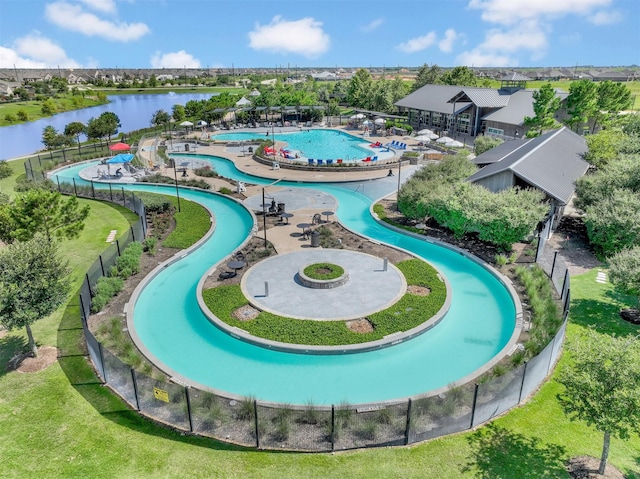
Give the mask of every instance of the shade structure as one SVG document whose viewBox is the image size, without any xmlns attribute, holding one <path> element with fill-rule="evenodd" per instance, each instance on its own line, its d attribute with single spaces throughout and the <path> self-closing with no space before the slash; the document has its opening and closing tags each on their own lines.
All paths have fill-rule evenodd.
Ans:
<svg viewBox="0 0 640 479">
<path fill-rule="evenodd" d="M 207 122 L 203 120 L 199 120 L 197 123 L 197 126 L 202 127 L 207 126 L 208 124 Z"/>
<path fill-rule="evenodd" d="M 365 115 L 361 113 L 358 113 L 351 116 L 350 119 L 361 119 L 365 118 Z"/>
<path fill-rule="evenodd" d="M 131 145 L 121 142 L 119 142 L 109 146 L 109 150 L 112 151 L 127 151 L 131 149 Z"/>
<path fill-rule="evenodd" d="M 465 145 L 462 142 L 455 140 L 452 141 L 447 143 L 445 143 L 445 146 L 456 148 L 461 148 Z"/>
<path fill-rule="evenodd" d="M 369 120 L 366 120 L 361 123 L 366 126 L 368 125 L 370 125 L 373 123 Z"/>
<path fill-rule="evenodd" d="M 377 125 L 382 125 L 386 123 L 385 119 L 382 118 L 378 118 L 373 122 Z"/>
<path fill-rule="evenodd" d="M 128 154 L 122 153 L 112 157 L 107 160 L 106 161 L 107 164 L 126 163 L 131 162 L 134 157 L 134 155 L 132 154 Z"/>
<path fill-rule="evenodd" d="M 455 141 L 451 138 L 446 136 L 445 136 L 438 138 L 436 141 L 436 143 L 443 144 L 449 143 L 453 141 Z"/>
<path fill-rule="evenodd" d="M 424 143 L 429 143 L 431 140 L 430 136 L 426 135 L 419 135 L 414 138 L 417 141 Z"/>
<path fill-rule="evenodd" d="M 193 126 L 193 123 L 189 121 L 186 120 L 182 122 L 179 125 L 184 127 Z"/>
</svg>

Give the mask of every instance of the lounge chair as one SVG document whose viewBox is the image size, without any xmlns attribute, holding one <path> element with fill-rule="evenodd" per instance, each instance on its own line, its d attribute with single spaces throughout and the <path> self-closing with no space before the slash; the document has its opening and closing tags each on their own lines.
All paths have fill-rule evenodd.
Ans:
<svg viewBox="0 0 640 479">
<path fill-rule="evenodd" d="M 336 161 L 339 165 L 343 163 L 343 159 L 337 159 Z"/>
<path fill-rule="evenodd" d="M 333 159 L 330 159 L 326 160 L 327 165 L 332 165 L 333 163 Z"/>
<path fill-rule="evenodd" d="M 325 160 L 319 159 L 317 161 L 317 165 L 323 165 L 323 161 Z"/>
<path fill-rule="evenodd" d="M 371 159 L 372 162 L 374 162 L 378 160 L 378 156 L 373 156 Z"/>
<path fill-rule="evenodd" d="M 315 161 L 313 158 L 308 158 L 308 163 L 309 165 L 313 165 Z"/>
<path fill-rule="evenodd" d="M 233 278 L 238 275 L 237 274 L 235 271 L 225 271 L 219 274 L 219 278 L 220 280 L 224 280 Z"/>
</svg>

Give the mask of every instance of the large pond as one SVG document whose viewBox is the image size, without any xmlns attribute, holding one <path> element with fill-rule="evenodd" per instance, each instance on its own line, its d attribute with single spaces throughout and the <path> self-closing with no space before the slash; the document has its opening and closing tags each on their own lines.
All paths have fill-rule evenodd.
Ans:
<svg viewBox="0 0 640 479">
<path fill-rule="evenodd" d="M 109 96 L 110 103 L 103 105 L 60 113 L 53 116 L 27 123 L 10 126 L 0 127 L 0 159 L 9 159 L 27 155 L 42 149 L 42 133 L 45 127 L 50 125 L 62 132 L 67 124 L 76 121 L 86 124 L 88 120 L 108 111 L 115 113 L 121 121 L 121 131 L 127 132 L 149 127 L 152 114 L 161 108 L 170 113 L 174 104 L 184 104 L 191 100 L 205 100 L 217 94 L 189 93 L 168 93 L 166 94 L 138 94 Z"/>
</svg>

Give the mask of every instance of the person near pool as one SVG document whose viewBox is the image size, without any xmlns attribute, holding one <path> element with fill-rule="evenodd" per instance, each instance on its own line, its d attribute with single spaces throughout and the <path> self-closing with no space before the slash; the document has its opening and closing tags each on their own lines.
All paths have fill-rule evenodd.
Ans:
<svg viewBox="0 0 640 479">
<path fill-rule="evenodd" d="M 118 168 L 115 173 L 115 176 L 118 177 L 122 177 L 122 169 L 120 168 Z"/>
</svg>

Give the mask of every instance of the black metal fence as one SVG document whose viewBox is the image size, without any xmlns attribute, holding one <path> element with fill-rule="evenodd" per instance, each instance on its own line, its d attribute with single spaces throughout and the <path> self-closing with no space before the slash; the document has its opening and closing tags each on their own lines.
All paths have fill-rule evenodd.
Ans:
<svg viewBox="0 0 640 479">
<path fill-rule="evenodd" d="M 242 398 L 202 390 L 176 383 L 168 378 L 158 379 L 144 374 L 127 365 L 101 343 L 89 329 L 88 320 L 91 313 L 92 290 L 99 278 L 106 275 L 128 243 L 145 238 L 147 227 L 143 202 L 132 193 L 116 188 L 102 189 L 79 187 L 74 183 L 62 183 L 57 186 L 60 192 L 122 204 L 138 214 L 140 219 L 130 230 L 125 238 L 120 238 L 104 252 L 88 270 L 80 292 L 80 313 L 89 356 L 100 379 L 137 411 L 158 422 L 187 432 L 245 446 L 270 449 L 319 452 L 381 446 L 406 445 L 473 428 L 486 422 L 521 403 L 543 383 L 559 356 L 566 329 L 566 309 L 564 323 L 551 342 L 535 357 L 518 367 L 499 376 L 485 376 L 486 381 L 453 387 L 436 395 L 424 395 L 387 403 L 354 405 L 342 404 L 329 406 L 276 404 L 263 402 L 250 397 Z M 568 309 L 569 279 L 566 268 L 553 254 L 550 266 L 545 268 Z"/>
</svg>

